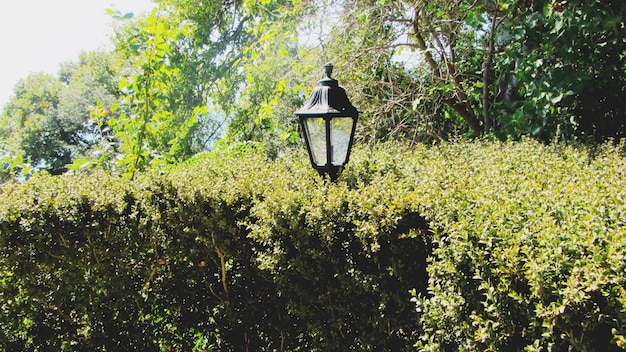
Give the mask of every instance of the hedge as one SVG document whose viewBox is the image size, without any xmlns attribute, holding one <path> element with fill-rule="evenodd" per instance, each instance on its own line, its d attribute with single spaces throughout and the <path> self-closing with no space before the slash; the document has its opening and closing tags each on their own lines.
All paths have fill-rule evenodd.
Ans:
<svg viewBox="0 0 626 352">
<path fill-rule="evenodd" d="M 208 155 L 171 170 L 151 170 L 130 181 L 101 171 L 57 177 L 40 176 L 19 184 L 7 183 L 0 188 L 0 350 L 124 351 L 128 350 L 195 351 L 398 351 L 573 350 L 626 350 L 626 233 L 625 229 L 626 167 L 622 145 L 604 145 L 594 149 L 524 143 L 469 142 L 415 147 L 392 144 L 358 148 L 336 184 L 321 179 L 310 167 L 303 152 L 292 152 L 276 160 L 266 160 L 263 151 L 254 150 Z"/>
</svg>

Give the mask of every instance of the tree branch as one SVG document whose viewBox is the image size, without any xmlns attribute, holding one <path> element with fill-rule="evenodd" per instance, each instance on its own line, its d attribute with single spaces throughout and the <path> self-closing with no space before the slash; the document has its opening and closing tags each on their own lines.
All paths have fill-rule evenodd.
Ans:
<svg viewBox="0 0 626 352">
<path fill-rule="evenodd" d="M 446 93 L 443 102 L 454 110 L 458 114 L 459 114 L 468 125 L 475 133 L 479 134 L 483 133 L 480 123 L 476 116 L 462 87 L 459 77 L 456 73 L 455 62 L 455 54 L 453 49 L 453 45 L 450 45 L 450 56 L 449 60 L 444 57 L 447 73 L 447 78 L 443 76 L 442 71 L 432 55 L 431 51 L 426 42 L 420 30 L 419 21 L 421 9 L 416 8 L 413 25 L 414 36 L 420 49 L 424 53 L 426 61 L 431 68 L 436 79 L 442 81 L 451 80 L 454 86 L 458 98 L 453 97 L 450 93 Z M 438 44 L 443 51 L 444 47 L 440 40 Z M 432 28 L 433 36 L 437 37 L 437 33 Z M 423 18 L 428 18 L 424 14 Z"/>
<path fill-rule="evenodd" d="M 492 18 L 491 26 L 490 30 L 487 55 L 484 66 L 483 75 L 483 98 L 483 114 L 484 132 L 488 133 L 491 127 L 490 106 L 489 92 L 489 88 L 491 77 L 490 78 L 491 69 L 493 62 L 493 58 L 495 54 L 494 47 L 494 41 L 495 31 L 497 20 L 497 9 Z"/>
<path fill-rule="evenodd" d="M 429 49 L 421 32 L 419 26 L 419 11 L 417 8 L 415 11 L 415 15 L 413 23 L 413 29 L 414 33 L 413 34 L 417 42 L 418 48 L 424 53 L 426 61 L 431 68 L 434 74 L 437 78 L 441 79 L 441 72 L 438 65 L 434 59 L 432 53 Z"/>
</svg>

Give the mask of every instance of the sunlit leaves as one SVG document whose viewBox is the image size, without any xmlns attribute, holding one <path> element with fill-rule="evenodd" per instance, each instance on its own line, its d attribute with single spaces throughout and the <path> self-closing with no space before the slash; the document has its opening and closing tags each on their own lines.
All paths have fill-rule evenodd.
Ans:
<svg viewBox="0 0 626 352">
<path fill-rule="evenodd" d="M 170 162 L 189 155 L 184 146 L 190 138 L 190 131 L 198 121 L 196 117 L 176 116 L 173 110 L 174 105 L 172 90 L 181 69 L 172 63 L 175 48 L 181 39 L 190 35 L 190 26 L 184 24 L 176 25 L 170 18 L 166 17 L 166 4 L 163 3 L 148 16 L 127 27 L 130 32 L 118 45 L 120 50 L 127 50 L 133 61 L 132 74 L 120 78 L 119 89 L 125 96 L 122 103 L 123 113 L 112 124 L 116 137 L 120 143 L 119 148 L 121 154 L 118 158 L 118 164 L 126 173 L 132 176 L 139 170 L 151 163 Z"/>
<path fill-rule="evenodd" d="M 118 21 L 127 20 L 133 18 L 134 14 L 130 12 L 123 14 L 118 10 L 113 9 L 108 7 L 105 11 L 106 14 L 110 16 L 114 19 Z"/>
</svg>

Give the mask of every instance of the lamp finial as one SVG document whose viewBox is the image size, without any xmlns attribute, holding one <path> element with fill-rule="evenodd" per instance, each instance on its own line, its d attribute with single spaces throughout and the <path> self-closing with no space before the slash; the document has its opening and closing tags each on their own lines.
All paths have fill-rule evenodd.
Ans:
<svg viewBox="0 0 626 352">
<path fill-rule="evenodd" d="M 333 65 L 332 63 L 328 63 L 324 65 L 324 67 L 325 73 L 328 78 L 331 78 L 332 73 L 333 69 Z"/>
</svg>

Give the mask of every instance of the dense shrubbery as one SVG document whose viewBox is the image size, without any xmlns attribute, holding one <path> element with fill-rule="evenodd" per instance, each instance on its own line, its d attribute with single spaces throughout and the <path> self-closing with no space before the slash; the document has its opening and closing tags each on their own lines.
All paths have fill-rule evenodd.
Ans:
<svg viewBox="0 0 626 352">
<path fill-rule="evenodd" d="M 422 212 L 430 218 L 434 229 L 435 249 L 428 269 L 430 274 L 429 296 L 417 300 L 425 333 L 420 340 L 426 350 L 513 350 L 517 349 L 565 351 L 569 350 L 604 351 L 626 347 L 626 274 L 624 261 L 626 252 L 626 163 L 619 148 L 607 147 L 592 152 L 563 147 L 545 147 L 531 143 L 507 145 L 454 145 L 448 148 L 431 149 L 426 163 L 429 174 L 417 184 Z"/>
<path fill-rule="evenodd" d="M 424 350 L 602 350 L 626 348 L 626 233 L 625 229 L 626 163 L 619 148 L 607 146 L 594 151 L 526 143 L 463 143 L 410 149 L 395 145 L 357 150 L 337 184 L 322 181 L 307 164 L 304 154 L 267 162 L 260 151 L 203 158 L 165 173 L 154 170 L 129 181 L 101 173 L 56 177 L 37 177 L 19 185 L 4 184 L 0 201 L 0 347 L 6 350 L 287 350 L 291 351 L 410 350 L 415 343 Z"/>
</svg>

